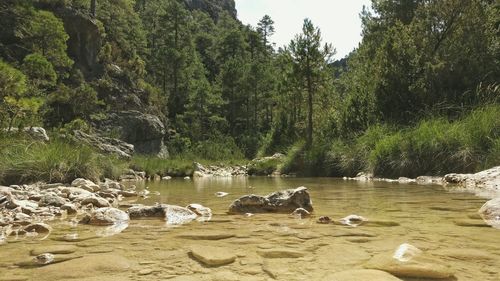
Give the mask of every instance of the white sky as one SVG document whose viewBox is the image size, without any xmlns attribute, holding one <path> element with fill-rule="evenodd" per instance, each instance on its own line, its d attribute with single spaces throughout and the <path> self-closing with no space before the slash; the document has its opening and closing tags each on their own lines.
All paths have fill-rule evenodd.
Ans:
<svg viewBox="0 0 500 281">
<path fill-rule="evenodd" d="M 238 13 L 238 18 L 245 24 L 249 24 L 255 26 L 262 17 L 267 14 L 274 20 L 276 33 L 270 40 L 276 43 L 276 47 L 287 45 L 295 35 L 301 32 L 302 25 L 305 18 L 310 18 L 315 26 L 320 27 L 324 42 L 332 43 L 337 52 L 335 58 L 343 58 L 357 46 L 361 39 L 361 22 L 359 15 L 362 10 L 363 5 L 370 7 L 372 1 L 368 0 L 235 0 Z"/>
</svg>

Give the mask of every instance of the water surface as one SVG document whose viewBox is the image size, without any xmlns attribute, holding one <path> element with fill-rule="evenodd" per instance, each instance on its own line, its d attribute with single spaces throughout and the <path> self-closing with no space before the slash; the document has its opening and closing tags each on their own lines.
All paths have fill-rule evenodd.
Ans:
<svg viewBox="0 0 500 281">
<path fill-rule="evenodd" d="M 176 227 L 167 226 L 162 220 L 133 220 L 122 233 L 107 237 L 97 237 L 96 233 L 102 234 L 103 228 L 67 222 L 73 218 L 50 222 L 55 231 L 44 241 L 22 239 L 0 246 L 0 280 L 263 280 L 323 280 L 324 276 L 342 270 L 360 268 L 374 255 L 394 251 L 401 243 L 409 243 L 435 256 L 455 272 L 456 280 L 500 280 L 500 230 L 482 226 L 476 212 L 486 200 L 467 193 L 451 193 L 442 187 L 411 184 L 351 182 L 333 179 L 281 178 L 250 177 L 246 178 L 198 179 L 192 180 L 175 179 L 170 181 L 138 183 L 138 187 L 148 186 L 151 193 L 149 198 L 121 202 L 125 204 L 131 203 L 152 204 L 157 202 L 185 206 L 191 203 L 198 203 L 211 208 L 214 214 L 211 222 L 196 222 Z M 310 192 L 315 210 L 313 218 L 299 219 L 285 214 L 227 215 L 226 211 L 232 201 L 245 194 L 267 194 L 274 191 L 306 185 Z M 31 259 L 30 250 L 40 248 L 49 248 L 55 245 L 75 246 L 72 255 L 83 257 L 57 264 L 33 268 L 19 267 L 14 264 Z M 193 245 L 214 246 L 223 251 L 238 256 L 234 263 L 218 267 L 207 267 L 192 259 L 188 253 Z M 336 220 L 351 214 L 357 214 L 382 224 L 363 225 L 353 228 L 340 225 L 323 225 L 315 223 L 319 216 L 327 216 Z M 304 253 L 303 257 L 285 258 L 262 257 L 258 252 L 267 249 L 286 249 Z M 202 234 L 212 235 L 229 234 L 230 238 L 215 240 L 196 239 Z M 67 234 L 78 234 L 79 241 L 68 242 L 60 240 Z M 213 194 L 219 191 L 230 193 L 227 197 L 219 198 Z"/>
</svg>

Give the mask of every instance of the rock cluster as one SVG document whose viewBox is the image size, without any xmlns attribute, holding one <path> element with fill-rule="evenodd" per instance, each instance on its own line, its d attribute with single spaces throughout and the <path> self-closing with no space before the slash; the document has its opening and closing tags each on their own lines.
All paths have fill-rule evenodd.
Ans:
<svg viewBox="0 0 500 281">
<path fill-rule="evenodd" d="M 138 196 L 134 189 L 126 189 L 122 184 L 108 179 L 98 184 L 86 179 L 75 179 L 70 185 L 37 183 L 32 185 L 13 185 L 8 187 L 0 186 L 0 243 L 6 241 L 10 235 L 42 238 L 47 236 L 52 228 L 45 223 L 63 215 L 86 215 L 82 222 L 98 225 L 112 225 L 128 221 L 128 215 L 122 211 L 114 208 L 124 196 Z"/>
<path fill-rule="evenodd" d="M 206 167 L 201 164 L 195 161 L 193 164 L 194 171 L 193 176 L 194 178 L 211 177 L 226 177 L 243 176 L 247 176 L 247 166 L 222 166 L 211 165 Z"/>
</svg>

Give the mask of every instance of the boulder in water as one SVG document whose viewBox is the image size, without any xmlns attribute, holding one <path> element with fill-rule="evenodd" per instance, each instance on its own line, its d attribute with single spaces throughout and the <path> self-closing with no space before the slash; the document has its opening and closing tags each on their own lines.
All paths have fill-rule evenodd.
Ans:
<svg viewBox="0 0 500 281">
<path fill-rule="evenodd" d="M 88 215 L 79 222 L 81 223 L 95 225 L 101 225 L 106 226 L 118 224 L 128 223 L 129 219 L 129 215 L 125 212 L 118 209 L 109 207 L 101 208 L 92 211 L 90 215 Z"/>
<path fill-rule="evenodd" d="M 425 253 L 424 253 L 419 249 L 409 244 L 401 244 L 393 254 L 384 254 L 384 253 L 374 256 L 365 266 L 365 268 L 385 271 L 399 277 L 420 278 L 441 279 L 453 277 L 454 273 L 448 266 L 443 264 L 440 260 Z"/>
<path fill-rule="evenodd" d="M 500 229 L 500 198 L 496 198 L 487 202 L 483 205 L 479 211 L 480 215 L 487 224 Z"/>
<path fill-rule="evenodd" d="M 309 212 L 313 212 L 312 202 L 306 187 L 300 187 L 298 188 L 275 192 L 265 196 L 253 195 L 246 195 L 234 201 L 229 208 L 229 213 L 235 214 L 240 213 L 261 213 L 265 212 L 288 213 L 292 212 L 298 208 L 303 208 Z"/>
</svg>

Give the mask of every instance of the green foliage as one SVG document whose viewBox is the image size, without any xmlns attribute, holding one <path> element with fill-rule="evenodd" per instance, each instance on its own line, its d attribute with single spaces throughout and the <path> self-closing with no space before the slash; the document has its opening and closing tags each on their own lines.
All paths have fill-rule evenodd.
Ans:
<svg viewBox="0 0 500 281">
<path fill-rule="evenodd" d="M 91 114 L 95 113 L 97 109 L 103 103 L 97 98 L 97 93 L 89 84 L 83 84 L 74 89 L 72 89 L 64 85 L 60 85 L 57 90 L 48 96 L 46 106 L 45 121 L 47 125 L 51 126 L 63 125 L 75 119 L 89 120 Z"/>
<path fill-rule="evenodd" d="M 52 12 L 40 10 L 38 11 L 30 11 L 28 20 L 16 29 L 16 34 L 24 42 L 33 53 L 38 53 L 47 58 L 58 71 L 63 74 L 65 70 L 71 66 L 73 62 L 68 56 L 66 52 L 67 47 L 66 42 L 69 38 L 65 31 L 62 20 L 56 17 Z"/>
<path fill-rule="evenodd" d="M 285 155 L 286 155 L 284 160 L 282 164 L 278 167 L 280 171 L 281 172 L 287 174 L 293 172 L 302 171 L 303 166 L 303 162 L 302 160 L 304 156 L 305 145 L 305 141 L 298 141 L 293 145 L 289 148 Z"/>
<path fill-rule="evenodd" d="M 270 175 L 274 172 L 278 170 L 278 168 L 282 163 L 282 159 L 272 158 L 270 159 L 256 159 L 249 163 L 248 168 L 248 175 L 266 176 Z"/>
<path fill-rule="evenodd" d="M 19 71 L 0 60 L 0 125 L 6 125 L 9 130 L 16 125 L 32 125 L 36 118 L 37 113 L 42 104 L 42 99 L 33 96 L 27 91 L 26 76 Z"/>
<path fill-rule="evenodd" d="M 53 65 L 43 56 L 39 54 L 35 53 L 29 55 L 24 58 L 22 67 L 23 71 L 30 79 L 33 84 L 37 87 L 45 88 L 52 87 L 56 85 L 57 78 L 57 74 L 54 69 Z"/>
<path fill-rule="evenodd" d="M 500 106 L 490 106 L 475 110 L 464 118 L 455 122 L 450 122 L 441 118 L 422 121 L 414 128 L 386 136 L 378 141 L 369 158 L 370 164 L 376 175 L 396 177 L 404 175 L 414 177 L 421 175 L 441 175 L 452 172 L 473 172 L 487 168 L 491 165 L 497 165 L 498 155 L 497 144 L 500 137 L 500 122 L 498 118 L 500 111 Z"/>
</svg>

